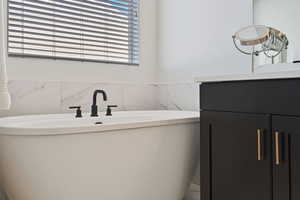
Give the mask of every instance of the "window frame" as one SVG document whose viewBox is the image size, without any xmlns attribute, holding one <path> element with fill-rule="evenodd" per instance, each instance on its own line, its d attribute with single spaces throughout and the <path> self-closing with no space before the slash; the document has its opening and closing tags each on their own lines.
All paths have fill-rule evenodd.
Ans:
<svg viewBox="0 0 300 200">
<path fill-rule="evenodd" d="M 137 63 L 131 62 L 130 54 L 134 53 L 133 52 L 132 50 L 129 52 L 132 52 L 128 54 L 129 58 L 128 57 L 128 62 L 110 61 L 103 60 L 99 59 L 99 60 L 95 59 L 81 58 L 61 57 L 42 55 L 37 55 L 39 54 L 33 55 L 19 53 L 15 53 L 9 52 L 9 0 L 5 1 L 7 3 L 6 8 L 6 37 L 7 53 L 8 57 L 29 58 L 44 59 L 53 60 L 72 61 L 76 61 L 92 63 L 96 63 L 111 64 L 115 65 L 115 64 L 119 65 L 136 66 L 140 66 L 140 59 L 141 55 L 140 40 L 141 36 L 140 21 L 141 17 L 140 4 L 140 0 L 130 0 L 133 1 L 137 1 L 137 8 L 135 13 L 137 14 L 137 21 L 136 21 L 138 33 L 137 35 L 138 39 L 138 45 L 136 46 L 138 54 Z M 129 43 L 131 44 L 128 44 L 128 49 L 132 49 L 133 43 Z"/>
</svg>

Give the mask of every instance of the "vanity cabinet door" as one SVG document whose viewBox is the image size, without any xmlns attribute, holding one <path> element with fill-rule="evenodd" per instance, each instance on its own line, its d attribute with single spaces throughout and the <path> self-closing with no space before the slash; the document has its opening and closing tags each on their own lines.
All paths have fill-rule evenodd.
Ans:
<svg viewBox="0 0 300 200">
<path fill-rule="evenodd" d="M 273 131 L 274 155 L 273 168 L 274 166 L 274 200 L 300 200 L 300 117 L 294 117 L 274 116 L 272 120 Z"/>
<path fill-rule="evenodd" d="M 215 112 L 203 111 L 201 114 L 201 146 L 201 163 L 201 200 L 272 200 L 272 163 L 270 117 L 266 115 L 243 114 L 224 112 Z"/>
</svg>

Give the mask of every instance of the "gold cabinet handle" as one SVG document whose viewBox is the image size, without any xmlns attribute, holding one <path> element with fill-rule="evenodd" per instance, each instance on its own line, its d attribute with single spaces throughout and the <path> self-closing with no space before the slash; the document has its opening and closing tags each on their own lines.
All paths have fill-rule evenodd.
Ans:
<svg viewBox="0 0 300 200">
<path fill-rule="evenodd" d="M 280 134 L 277 130 L 275 133 L 275 163 L 276 165 L 280 165 Z"/>
<path fill-rule="evenodd" d="M 261 129 L 257 129 L 257 159 L 258 161 L 262 161 L 264 159 L 263 156 L 263 145 L 262 147 L 263 140 L 262 142 L 263 138 L 262 140 L 263 136 L 263 131 Z"/>
</svg>

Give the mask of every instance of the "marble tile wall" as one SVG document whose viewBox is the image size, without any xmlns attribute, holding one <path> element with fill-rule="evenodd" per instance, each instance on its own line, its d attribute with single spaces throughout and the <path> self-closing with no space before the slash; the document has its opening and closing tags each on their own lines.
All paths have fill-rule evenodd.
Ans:
<svg viewBox="0 0 300 200">
<path fill-rule="evenodd" d="M 167 110 L 180 110 L 197 111 L 200 109 L 199 106 L 199 84 L 193 83 L 174 83 L 170 84 L 159 84 L 158 88 L 159 92 L 159 99 L 160 107 L 161 107 Z"/>
<path fill-rule="evenodd" d="M 84 112 L 89 112 L 92 101 L 92 94 L 95 89 L 104 89 L 108 95 L 108 102 L 102 102 L 100 96 L 98 103 L 101 110 L 105 109 L 107 105 L 115 104 L 119 106 L 116 110 L 199 110 L 198 95 L 198 85 L 193 83 L 163 84 L 151 84 L 111 83 L 60 82 L 22 81 L 17 81 L 9 81 L 9 89 L 12 99 L 12 108 L 8 111 L 0 111 L 0 116 L 22 115 L 33 114 L 57 113 L 74 112 L 69 110 L 67 107 L 81 105 Z"/>
</svg>

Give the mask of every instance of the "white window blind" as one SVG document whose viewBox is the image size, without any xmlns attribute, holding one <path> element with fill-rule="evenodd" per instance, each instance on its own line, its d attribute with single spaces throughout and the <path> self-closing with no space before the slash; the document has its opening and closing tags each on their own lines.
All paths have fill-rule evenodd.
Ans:
<svg viewBox="0 0 300 200">
<path fill-rule="evenodd" d="M 8 55 L 13 56 L 49 58 L 112 63 L 131 64 L 135 65 L 139 63 L 139 31 L 138 8 L 138 0 L 8 0 Z"/>
</svg>

